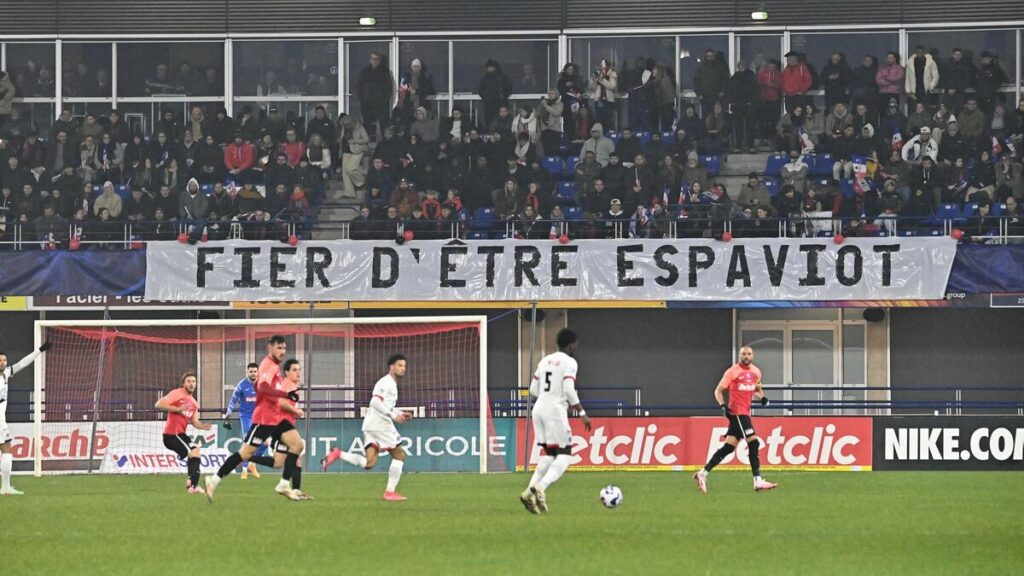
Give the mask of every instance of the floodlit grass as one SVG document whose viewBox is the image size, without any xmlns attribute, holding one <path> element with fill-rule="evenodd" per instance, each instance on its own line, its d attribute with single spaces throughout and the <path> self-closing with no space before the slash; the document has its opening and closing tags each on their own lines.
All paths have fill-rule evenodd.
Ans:
<svg viewBox="0 0 1024 576">
<path fill-rule="evenodd" d="M 530 516 L 517 501 L 527 475 L 406 474 L 399 489 L 411 500 L 399 504 L 380 501 L 385 475 L 305 475 L 303 488 L 317 500 L 293 503 L 273 493 L 275 475 L 242 482 L 234 475 L 219 486 L 215 503 L 185 493 L 181 476 L 67 476 L 14 479 L 26 496 L 0 498 L 0 570 L 4 574 L 377 574 L 945 574 L 1021 574 L 1024 570 L 1024 474 L 1004 473 L 770 473 L 766 477 L 781 484 L 775 492 L 753 493 L 749 474 L 719 471 L 710 475 L 708 495 L 699 494 L 688 473 L 570 473 L 548 491 L 550 514 Z M 626 496 L 620 509 L 604 510 L 597 497 L 601 486 L 619 484 Z"/>
</svg>

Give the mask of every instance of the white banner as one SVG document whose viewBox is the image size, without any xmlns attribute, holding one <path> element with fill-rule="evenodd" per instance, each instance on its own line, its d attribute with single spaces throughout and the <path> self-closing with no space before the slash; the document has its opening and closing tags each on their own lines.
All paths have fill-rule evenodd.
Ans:
<svg viewBox="0 0 1024 576">
<path fill-rule="evenodd" d="M 92 422 L 43 422 L 40 448 L 44 472 L 82 472 L 88 470 L 90 457 L 94 460 L 92 469 L 101 473 L 114 474 L 186 473 L 186 464 L 163 445 L 163 421 L 145 421 L 141 422 L 97 422 L 95 443 L 92 443 Z M 198 433 L 202 435 L 201 468 L 202 473 L 214 473 L 230 454 L 226 449 L 218 447 L 218 425 L 209 431 L 200 431 L 190 427 L 188 433 L 193 436 Z M 9 425 L 13 437 L 11 445 L 14 460 L 31 462 L 34 458 L 33 423 L 14 423 Z M 33 473 L 30 466 L 15 466 L 19 474 Z"/>
<path fill-rule="evenodd" d="M 907 238 L 853 238 L 838 246 L 830 238 L 714 240 L 587 240 L 563 244 L 553 241 L 417 241 L 399 245 L 393 242 L 347 241 L 306 242 L 294 248 L 271 241 L 251 242 L 229 241 L 190 245 L 173 242 L 151 243 L 147 248 L 146 298 L 157 300 L 258 301 L 396 300 L 427 301 L 636 300 L 862 300 L 942 299 L 956 250 L 956 241 L 949 238 Z"/>
</svg>

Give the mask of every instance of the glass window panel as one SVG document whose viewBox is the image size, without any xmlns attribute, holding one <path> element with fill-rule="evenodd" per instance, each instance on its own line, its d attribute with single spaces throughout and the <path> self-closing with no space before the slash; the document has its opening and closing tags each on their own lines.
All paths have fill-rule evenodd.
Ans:
<svg viewBox="0 0 1024 576">
<path fill-rule="evenodd" d="M 728 35 L 721 35 L 692 35 L 680 37 L 680 71 L 681 75 L 680 88 L 684 90 L 693 90 L 693 82 L 697 68 L 704 53 L 708 50 L 713 50 L 719 53 L 718 57 L 728 62 L 729 44 Z"/>
<path fill-rule="evenodd" d="M 791 50 L 807 54 L 807 60 L 818 72 L 824 67 L 833 52 L 843 53 L 852 68 L 861 65 L 864 55 L 872 55 L 882 61 L 888 51 L 898 51 L 899 37 L 897 32 L 866 32 L 862 33 L 791 33 Z"/>
<path fill-rule="evenodd" d="M 346 64 L 345 68 L 347 76 L 346 87 L 346 110 L 351 114 L 362 116 L 362 102 L 360 96 L 360 84 L 359 80 L 363 70 L 370 65 L 371 54 L 375 52 L 381 55 L 381 61 L 379 65 L 389 70 L 390 54 L 391 43 L 387 41 L 362 41 L 358 42 L 346 42 Z M 389 112 L 393 106 L 391 94 L 387 106 L 381 108 Z"/>
<path fill-rule="evenodd" d="M 980 65 L 980 56 L 983 51 L 990 51 L 1006 73 L 1010 85 L 1017 79 L 1014 61 L 1016 50 L 1016 30 L 1000 30 L 950 31 L 946 30 L 932 32 L 908 32 L 908 46 L 911 51 L 918 45 L 923 45 L 929 50 L 936 50 L 938 62 L 940 66 L 940 84 L 941 82 L 941 66 L 948 62 L 954 49 L 961 48 L 966 58 L 970 58 L 976 66 Z"/>
<path fill-rule="evenodd" d="M 112 52 L 112 45 L 108 43 L 62 43 L 62 58 L 63 78 L 62 93 L 64 97 L 75 98 L 108 98 L 112 96 L 112 79 L 111 74 Z"/>
<path fill-rule="evenodd" d="M 37 134 L 42 138 L 48 138 L 53 121 L 56 117 L 55 105 L 49 102 L 35 103 L 13 102 L 12 107 L 12 114 L 3 122 L 3 134 L 8 137 L 16 127 L 24 137 L 31 132 Z"/>
<path fill-rule="evenodd" d="M 399 78 L 409 77 L 411 69 L 411 64 L 414 59 L 419 59 L 424 67 L 425 74 L 432 79 L 433 86 L 437 94 L 447 94 L 449 81 L 448 66 L 449 51 L 447 41 L 408 40 L 399 42 L 399 57 L 400 67 Z"/>
<path fill-rule="evenodd" d="M 146 137 L 150 137 L 160 128 L 164 113 L 168 112 L 172 113 L 175 123 L 183 133 L 185 120 L 193 107 L 199 107 L 204 113 L 207 118 L 215 117 L 217 112 L 223 105 L 219 102 L 129 102 L 118 104 L 118 110 L 122 113 L 123 119 L 129 127 L 131 133 L 139 132 Z"/>
<path fill-rule="evenodd" d="M 845 324 L 843 328 L 843 385 L 862 385 L 866 384 L 865 365 L 865 326 L 861 324 Z"/>
<path fill-rule="evenodd" d="M 236 118 L 242 116 L 244 110 L 248 107 L 252 112 L 255 119 L 259 122 L 263 122 L 269 114 L 271 108 L 277 109 L 279 117 L 286 125 L 299 127 L 299 138 L 305 138 L 305 130 L 310 120 L 315 114 L 316 106 L 324 105 L 327 118 L 336 119 L 338 115 L 336 101 L 263 101 L 257 102 L 236 100 L 234 104 L 234 110 Z"/>
<path fill-rule="evenodd" d="M 493 59 L 499 63 L 502 69 L 510 78 L 513 92 L 519 94 L 541 94 L 556 85 L 557 69 L 557 43 L 553 40 L 489 40 L 485 41 L 455 41 L 454 46 L 454 62 L 455 92 L 476 94 L 488 60 Z"/>
<path fill-rule="evenodd" d="M 792 376 L 794 385 L 825 386 L 830 386 L 834 384 L 834 332 L 830 330 L 819 330 L 801 329 L 792 331 Z"/>
<path fill-rule="evenodd" d="M 767 385 L 784 385 L 784 359 L 783 355 L 784 331 L 780 329 L 770 330 L 742 330 L 741 335 L 741 346 L 751 346 L 755 352 L 755 362 L 762 372 L 762 382 Z"/>
<path fill-rule="evenodd" d="M 6 70 L 16 88 L 16 98 L 41 97 L 55 97 L 55 43 L 6 43 Z"/>
<path fill-rule="evenodd" d="M 337 41 L 310 40 L 306 41 L 236 41 L 233 45 L 234 73 L 234 91 L 236 96 L 303 95 L 308 96 L 337 96 Z"/>
<path fill-rule="evenodd" d="M 578 65 L 578 73 L 584 79 L 588 78 L 598 66 L 601 59 L 606 59 L 619 71 L 621 79 L 624 72 L 635 67 L 637 58 L 654 59 L 656 64 L 666 65 L 674 75 L 675 38 L 671 36 L 653 37 L 641 37 L 574 38 L 570 40 L 570 60 Z"/>
<path fill-rule="evenodd" d="M 737 37 L 737 59 L 741 59 L 747 62 L 749 68 L 755 72 L 759 71 L 769 60 L 781 60 L 781 35 L 743 35 Z"/>
<path fill-rule="evenodd" d="M 118 96 L 128 97 L 195 96 L 222 96 L 224 92 L 223 74 L 224 44 L 211 42 L 168 42 L 164 43 L 118 43 Z"/>
</svg>

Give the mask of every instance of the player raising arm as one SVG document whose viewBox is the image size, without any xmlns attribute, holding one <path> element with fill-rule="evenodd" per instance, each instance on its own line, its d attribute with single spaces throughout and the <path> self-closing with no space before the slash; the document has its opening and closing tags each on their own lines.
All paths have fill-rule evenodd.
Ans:
<svg viewBox="0 0 1024 576">
<path fill-rule="evenodd" d="M 366 456 L 342 452 L 336 447 L 320 462 L 323 472 L 334 462 L 340 459 L 352 465 L 369 470 L 375 467 L 380 452 L 389 452 L 392 457 L 386 488 L 383 499 L 389 501 L 405 501 L 405 497 L 395 491 L 401 477 L 404 465 L 405 453 L 400 444 L 401 438 L 395 425 L 406 422 L 413 417 L 411 413 L 396 409 L 398 393 L 397 384 L 405 375 L 407 368 L 406 358 L 400 354 L 394 354 L 388 358 L 389 373 L 375 383 L 369 406 L 362 426 Z"/>
<path fill-rule="evenodd" d="M 707 493 L 707 474 L 724 459 L 735 450 L 740 438 L 745 438 L 748 448 L 748 454 L 754 481 L 754 491 L 771 490 L 778 485 L 765 481 L 760 475 L 759 451 L 761 443 L 754 430 L 751 419 L 751 402 L 756 397 L 764 407 L 770 404 L 761 387 L 761 371 L 752 362 L 754 355 L 752 348 L 748 346 L 740 349 L 739 362 L 728 369 L 717 386 L 714 393 L 723 414 L 729 422 L 725 443 L 711 458 L 706 465 L 693 476 L 701 493 Z M 725 405 L 724 394 L 729 391 L 729 403 Z"/>
<path fill-rule="evenodd" d="M 253 413 L 256 403 L 256 383 L 259 365 L 253 362 L 247 365 L 247 375 L 236 386 L 223 419 L 223 426 L 230 431 L 232 427 L 229 418 L 234 411 L 238 411 L 241 428 L 243 435 L 251 426 Z M 247 480 L 249 472 L 258 480 L 260 475 L 254 462 L 242 462 L 241 480 Z M 256 451 L 255 456 L 260 457 L 265 456 L 266 446 L 262 444 Z"/>
<path fill-rule="evenodd" d="M 189 494 L 204 494 L 203 489 L 199 486 L 200 464 L 200 435 L 192 438 L 185 433 L 189 424 L 200 430 L 211 430 L 212 425 L 201 422 L 199 416 L 199 406 L 194 396 L 197 386 L 197 378 L 194 372 L 189 371 L 183 374 L 180 381 L 180 386 L 158 400 L 155 405 L 156 409 L 168 413 L 163 433 L 164 446 L 178 455 L 178 459 L 187 461 L 188 489 Z"/>
<path fill-rule="evenodd" d="M 545 453 L 540 459 L 527 489 L 521 494 L 520 500 L 529 512 L 536 514 L 548 511 L 545 490 L 563 475 L 570 465 L 572 446 L 572 435 L 568 417 L 568 409 L 576 411 L 582 419 L 586 432 L 591 431 L 591 422 L 582 407 L 575 388 L 578 365 L 574 357 L 578 338 L 575 332 L 567 328 L 561 330 L 557 336 L 558 351 L 541 359 L 531 382 L 529 391 L 537 400 L 532 413 L 532 419 L 537 443 L 541 446 Z"/>
<path fill-rule="evenodd" d="M 6 421 L 6 412 L 9 390 L 10 379 L 16 374 L 33 363 L 39 356 L 50 348 L 49 342 L 44 342 L 40 347 L 13 365 L 9 367 L 7 356 L 4 352 L 0 352 L 0 477 L 2 477 L 2 484 L 0 484 L 0 495 L 23 495 L 23 492 L 17 490 L 12 487 L 10 482 L 13 466 L 13 460 L 11 443 L 12 437 Z"/>
</svg>

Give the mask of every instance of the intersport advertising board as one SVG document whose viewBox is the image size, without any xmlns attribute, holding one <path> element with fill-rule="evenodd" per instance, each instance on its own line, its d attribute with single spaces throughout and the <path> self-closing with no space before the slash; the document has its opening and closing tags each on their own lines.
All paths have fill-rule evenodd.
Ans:
<svg viewBox="0 0 1024 576">
<path fill-rule="evenodd" d="M 656 417 L 652 418 L 594 418 L 592 432 L 588 433 L 583 429 L 582 421 L 576 418 L 570 419 L 573 435 L 573 470 L 688 470 L 703 466 L 711 455 L 721 446 L 728 428 L 726 420 L 720 417 Z M 872 469 L 872 419 L 868 417 L 753 417 L 754 426 L 763 443 L 760 453 L 762 468 L 768 470 L 868 471 Z M 723 461 L 721 468 L 740 468 L 749 465 L 745 444 L 741 442 L 740 448 Z M 526 441 L 527 420 L 519 420 L 517 430 L 517 469 L 524 466 L 523 447 Z M 541 448 L 534 440 L 531 433 L 530 466 L 535 465 L 541 455 Z"/>
</svg>

